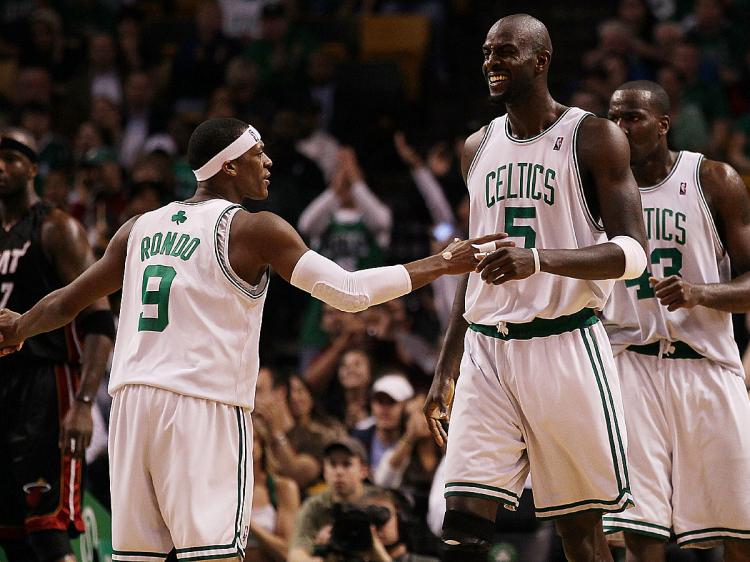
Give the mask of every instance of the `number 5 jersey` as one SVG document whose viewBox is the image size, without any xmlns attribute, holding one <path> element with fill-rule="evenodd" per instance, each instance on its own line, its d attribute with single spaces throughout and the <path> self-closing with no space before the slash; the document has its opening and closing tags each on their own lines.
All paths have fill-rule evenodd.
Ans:
<svg viewBox="0 0 750 562">
<path fill-rule="evenodd" d="M 576 152 L 577 135 L 581 123 L 592 115 L 578 108 L 569 108 L 545 131 L 532 138 L 520 140 L 511 137 L 507 114 L 495 119 L 489 124 L 469 170 L 467 181 L 470 199 L 470 238 L 505 231 L 518 247 L 546 249 L 575 249 L 606 242 L 607 237 L 600 222 L 594 218 L 587 205 L 583 190 Z M 602 309 L 614 285 L 612 280 L 597 281 L 573 279 L 542 272 L 521 281 L 511 281 L 499 286 L 487 285 L 476 272 L 470 274 L 466 297 L 466 320 L 474 324 L 495 325 L 502 322 L 525 323 L 537 317 L 551 319 L 576 313 L 584 308 Z"/>
<path fill-rule="evenodd" d="M 134 223 L 128 240 L 119 323 L 109 388 L 111 394 L 124 385 L 139 384 L 162 388 L 180 394 L 252 409 L 259 365 L 258 350 L 263 308 L 269 277 L 267 270 L 256 286 L 249 285 L 233 271 L 229 261 L 229 236 L 232 219 L 241 207 L 219 198 L 196 203 L 174 202 L 139 217 Z"/>
<path fill-rule="evenodd" d="M 645 225 L 647 230 L 649 266 L 640 278 L 616 283 L 613 293 L 604 310 L 604 322 L 615 354 L 630 345 L 645 345 L 660 341 L 685 343 L 701 355 L 725 366 L 731 371 L 744 378 L 739 352 L 733 336 L 731 314 L 702 306 L 670 312 L 659 303 L 648 280 L 649 276 L 660 278 L 677 275 L 694 284 L 719 283 L 727 282 L 732 278 L 729 257 L 721 240 L 701 187 L 699 174 L 703 155 L 682 150 L 678 155 L 672 169 L 666 178 L 657 185 L 640 188 Z"/>
</svg>

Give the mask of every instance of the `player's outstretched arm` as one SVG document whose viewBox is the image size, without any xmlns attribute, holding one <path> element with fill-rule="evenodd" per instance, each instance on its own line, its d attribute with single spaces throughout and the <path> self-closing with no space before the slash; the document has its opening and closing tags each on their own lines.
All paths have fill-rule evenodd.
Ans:
<svg viewBox="0 0 750 562">
<path fill-rule="evenodd" d="M 441 253 L 403 265 L 373 268 L 354 272 L 348 272 L 327 258 L 309 249 L 291 225 L 273 213 L 240 213 L 233 221 L 230 242 L 230 264 L 245 279 L 242 273 L 243 264 L 255 264 L 256 274 L 249 273 L 251 278 L 257 276 L 257 267 L 268 264 L 288 282 L 336 308 L 348 312 L 356 312 L 401 296 L 434 280 L 442 275 L 466 273 L 473 270 L 478 262 L 476 245 L 498 241 L 497 244 L 511 244 L 501 240 L 508 236 L 504 233 L 498 233 L 472 240 L 456 240 Z"/>
<path fill-rule="evenodd" d="M 630 154 L 628 143 L 624 133 L 614 124 L 604 119 L 587 117 L 579 129 L 577 152 L 583 177 L 590 178 L 593 185 L 591 196 L 596 201 L 589 201 L 590 206 L 598 209 L 605 229 L 611 242 L 571 250 L 551 249 L 538 249 L 539 271 L 580 279 L 628 279 L 640 276 L 646 266 L 646 239 L 638 188 L 629 166 Z M 482 272 L 482 278 L 489 283 L 498 284 L 532 275 L 536 270 L 533 253 L 530 249 L 500 249 L 484 259 L 477 269 Z"/>
<path fill-rule="evenodd" d="M 730 165 L 714 161 L 704 160 L 701 165 L 700 174 L 700 181 L 705 197 L 716 223 L 722 241 L 731 259 L 733 268 L 739 275 L 726 283 L 696 284 L 677 276 L 672 276 L 662 279 L 652 278 L 651 282 L 654 287 L 656 296 L 669 311 L 700 305 L 724 311 L 737 313 L 750 311 L 750 193 L 739 175 Z"/>
<path fill-rule="evenodd" d="M 27 312 L 20 316 L 6 309 L 0 311 L 0 346 L 6 348 L 17 345 L 32 336 L 58 328 L 72 321 L 78 313 L 98 300 L 120 289 L 122 285 L 128 236 L 136 218 L 133 218 L 121 227 L 110 242 L 103 257 L 96 262 L 71 283 L 49 294 L 42 299 Z"/>
</svg>

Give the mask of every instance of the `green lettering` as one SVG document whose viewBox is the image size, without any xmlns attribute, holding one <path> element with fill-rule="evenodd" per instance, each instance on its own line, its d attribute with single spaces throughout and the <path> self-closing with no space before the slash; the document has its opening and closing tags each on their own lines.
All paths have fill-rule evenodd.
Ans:
<svg viewBox="0 0 750 562">
<path fill-rule="evenodd" d="M 503 183 L 501 179 L 501 170 L 507 169 L 505 164 L 497 169 L 497 175 L 495 189 L 496 197 L 498 202 L 505 199 L 505 195 L 501 194 L 501 187 Z"/>
<path fill-rule="evenodd" d="M 180 237 L 177 244 L 174 249 L 171 253 L 172 256 L 179 256 L 184 249 L 186 245 L 190 238 L 191 237 L 187 234 L 182 233 Z"/>
<path fill-rule="evenodd" d="M 200 238 L 193 238 L 184 250 L 180 254 L 180 258 L 185 261 L 189 259 L 197 248 L 200 243 Z"/>
<path fill-rule="evenodd" d="M 671 233 L 668 233 L 668 228 L 666 224 L 666 218 L 668 214 L 671 218 L 674 214 L 671 209 L 662 209 L 661 220 L 662 239 L 666 241 L 671 241 L 673 237 Z"/>
<path fill-rule="evenodd" d="M 661 240 L 661 233 L 660 208 L 654 208 L 655 214 L 654 228 L 655 232 L 655 240 Z"/>
<path fill-rule="evenodd" d="M 531 165 L 525 162 L 521 162 L 517 164 L 520 170 L 519 175 L 520 173 L 519 186 L 518 184 L 519 189 L 517 194 L 512 191 L 512 183 L 509 182 L 507 186 L 507 199 L 515 198 L 519 198 L 519 194 L 523 194 L 523 187 L 526 173 L 525 168 Z"/>
<path fill-rule="evenodd" d="M 545 181 L 544 185 L 548 192 L 544 194 L 544 201 L 550 206 L 554 204 L 554 197 L 555 189 L 554 185 L 550 182 L 555 180 L 556 174 L 553 169 L 547 169 L 545 176 Z"/>
<path fill-rule="evenodd" d="M 506 185 L 510 186 L 511 184 L 512 186 L 512 176 L 513 164 L 509 162 L 508 167 L 508 171 L 506 181 Z"/>
<path fill-rule="evenodd" d="M 163 237 L 162 233 L 158 232 L 152 236 L 150 253 L 152 256 L 161 253 L 159 252 L 161 244 Z"/>
<path fill-rule="evenodd" d="M 686 221 L 686 215 L 678 211 L 675 216 L 675 220 L 676 228 L 680 233 L 675 239 L 676 243 L 684 245 L 686 240 L 686 230 L 684 224 Z"/>
<path fill-rule="evenodd" d="M 653 240 L 652 231 L 652 215 L 654 211 L 654 208 L 643 208 L 644 212 L 646 225 L 647 237 L 648 239 Z"/>
<path fill-rule="evenodd" d="M 496 201 L 494 196 L 490 197 L 490 182 L 491 178 L 494 178 L 496 174 L 493 170 L 487 174 L 486 179 L 486 200 L 487 208 L 492 207 Z"/>
<path fill-rule="evenodd" d="M 534 171 L 532 175 L 533 178 L 530 193 L 527 190 L 527 197 L 531 196 L 530 197 L 535 200 L 539 200 L 542 196 L 541 192 L 537 191 L 536 185 L 537 179 L 537 173 L 544 173 L 544 166 L 537 164 L 534 167 Z"/>
<path fill-rule="evenodd" d="M 147 236 L 142 239 L 141 244 L 141 260 L 143 261 L 149 257 L 150 239 L 151 238 L 147 237 Z"/>
<path fill-rule="evenodd" d="M 164 241 L 161 247 L 160 254 L 169 255 L 171 251 L 177 236 L 177 232 L 167 232 L 165 236 Z"/>
</svg>

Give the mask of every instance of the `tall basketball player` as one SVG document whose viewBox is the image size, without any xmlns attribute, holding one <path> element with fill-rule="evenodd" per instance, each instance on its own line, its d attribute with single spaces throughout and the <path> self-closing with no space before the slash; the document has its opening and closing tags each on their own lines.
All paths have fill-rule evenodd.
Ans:
<svg viewBox="0 0 750 562">
<path fill-rule="evenodd" d="M 640 278 L 618 283 L 603 314 L 620 374 L 627 429 L 638 437 L 629 448 L 632 489 L 638 498 L 636 508 L 623 514 L 605 516 L 605 532 L 624 531 L 629 561 L 656 562 L 664 559 L 664 545 L 673 533 L 681 546 L 707 547 L 724 542 L 725 560 L 750 561 L 750 409 L 740 357 L 733 335 L 731 313 L 750 311 L 750 198 L 742 180 L 732 167 L 689 151 L 671 151 L 667 144 L 669 100 L 665 91 L 655 82 L 639 81 L 623 84 L 610 99 L 609 117 L 625 131 L 631 148 L 631 166 L 640 189 L 648 238 L 649 268 Z M 732 267 L 740 275 L 732 280 Z"/>
<path fill-rule="evenodd" d="M 81 477 L 84 452 L 92 433 L 91 407 L 112 347 L 114 324 L 106 299 L 92 299 L 75 323 L 69 323 L 75 315 L 69 316 L 64 328 L 30 338 L 20 352 L 0 362 L 0 544 L 11 562 L 74 560 L 69 537 L 83 533 Z M 0 233 L 0 306 L 26 312 L 41 298 L 72 281 L 92 263 L 94 258 L 83 228 L 70 216 L 41 201 L 33 189 L 38 154 L 32 134 L 20 129 L 0 130 L 0 213 L 3 229 Z"/>
<path fill-rule="evenodd" d="M 299 235 L 287 222 L 270 212 L 248 213 L 239 204 L 244 197 L 263 199 L 268 194 L 271 163 L 257 130 L 237 119 L 213 119 L 199 125 L 189 140 L 188 157 L 199 184 L 193 197 L 131 219 L 116 233 L 102 258 L 68 286 L 50 294 L 21 316 L 6 310 L 0 314 L 0 332 L 7 347 L 66 323 L 82 308 L 122 287 L 122 302 L 110 384 L 113 402 L 110 424 L 110 455 L 114 561 L 129 562 L 162 560 L 174 549 L 179 560 L 242 559 L 248 535 L 252 487 L 250 415 L 258 371 L 258 341 L 270 266 L 286 280 L 335 307 L 354 312 L 402 295 L 443 275 L 465 273 L 477 267 L 474 244 L 489 244 L 506 236 L 496 234 L 469 241 L 455 241 L 440 254 L 403 265 L 348 272 L 306 247 Z"/>
<path fill-rule="evenodd" d="M 538 518 L 554 518 L 569 561 L 612 560 L 601 527 L 601 512 L 622 511 L 632 504 L 626 458 L 626 439 L 619 385 L 609 342 L 595 312 L 604 306 L 616 278 L 636 278 L 645 268 L 645 238 L 638 191 L 629 166 L 627 138 L 615 125 L 576 108 L 565 107 L 551 98 L 546 82 L 553 48 L 545 25 L 529 15 L 511 15 L 492 25 L 484 43 L 484 73 L 492 100 L 505 105 L 508 114 L 495 119 L 467 140 L 462 166 L 470 197 L 470 231 L 473 236 L 504 231 L 522 247 L 492 250 L 458 292 L 437 370 L 424 410 L 438 442 L 444 439 L 441 423 L 447 417 L 453 380 L 459 375 L 451 417 L 445 465 L 447 509 L 442 529 L 447 561 L 482 560 L 491 544 L 498 502 L 514 509 L 530 469 Z"/>
</svg>

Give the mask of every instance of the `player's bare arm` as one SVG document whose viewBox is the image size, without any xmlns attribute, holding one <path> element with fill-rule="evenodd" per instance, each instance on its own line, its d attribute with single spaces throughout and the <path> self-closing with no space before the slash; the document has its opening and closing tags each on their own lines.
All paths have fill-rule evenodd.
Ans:
<svg viewBox="0 0 750 562">
<path fill-rule="evenodd" d="M 477 262 L 475 245 L 506 238 L 506 233 L 497 233 L 473 240 L 454 241 L 442 253 L 400 266 L 374 268 L 353 274 L 345 271 L 333 262 L 309 250 L 295 229 L 283 219 L 272 213 L 263 212 L 259 213 L 239 213 L 233 222 L 230 239 L 230 262 L 237 274 L 250 283 L 257 283 L 265 267 L 269 265 L 287 281 L 305 290 L 335 307 L 351 312 L 391 299 L 423 286 L 442 275 L 465 273 L 474 269 Z M 325 285 L 318 293 L 318 285 Z"/>
<path fill-rule="evenodd" d="M 463 352 L 463 343 L 468 324 L 463 316 L 465 309 L 465 299 L 468 283 L 468 275 L 464 275 L 457 288 L 449 322 L 436 366 L 432 384 L 425 401 L 423 410 L 429 427 L 434 439 L 439 446 L 443 447 L 447 441 L 447 435 L 443 424 L 448 422 L 453 393 L 460 369 L 460 363 Z M 467 182 L 470 167 L 488 128 L 484 127 L 478 131 L 472 134 L 465 142 L 461 165 L 464 182 Z"/>
<path fill-rule="evenodd" d="M 738 276 L 727 283 L 695 284 L 678 276 L 671 276 L 661 279 L 652 278 L 651 282 L 654 287 L 656 296 L 669 311 L 700 305 L 728 312 L 750 312 L 750 195 L 741 177 L 729 164 L 704 159 L 700 169 L 700 182 L 707 202 L 715 221 L 721 239 Z"/>
<path fill-rule="evenodd" d="M 0 310 L 0 343 L 4 348 L 16 346 L 29 337 L 56 329 L 70 322 L 84 309 L 121 288 L 123 279 L 128 237 L 136 216 L 124 224 L 111 240 L 103 256 L 68 285 L 48 294 L 27 312 L 21 315 L 6 309 Z"/>
<path fill-rule="evenodd" d="M 616 237 L 627 237 L 625 248 L 613 242 L 595 245 L 578 249 L 538 249 L 539 271 L 580 279 L 617 279 L 628 273 L 626 266 L 626 251 L 634 252 L 645 252 L 638 259 L 645 257 L 646 238 L 640 205 L 640 194 L 629 166 L 630 154 L 627 138 L 617 126 L 604 119 L 591 117 L 583 122 L 579 131 L 577 152 L 589 206 L 599 215 L 610 240 Z M 498 285 L 510 280 L 527 278 L 535 272 L 534 256 L 530 248 L 499 249 L 486 257 L 477 268 L 486 282 Z M 642 268 L 633 277 L 640 275 L 645 267 L 645 261 Z"/>
<path fill-rule="evenodd" d="M 81 458 L 90 441 L 93 428 L 91 408 L 113 346 L 114 326 L 107 299 L 101 298 L 84 309 L 81 314 L 80 324 L 84 331 L 81 362 L 81 376 L 80 387 L 61 426 L 60 439 L 60 446 L 63 451 L 69 451 Z M 47 217 L 42 227 L 41 238 L 43 248 L 49 260 L 54 264 L 56 272 L 64 284 L 69 284 L 85 271 L 95 260 L 83 227 L 71 217 L 58 210 L 54 210 Z M 112 332 L 107 335 L 103 333 L 103 329 Z"/>
</svg>

